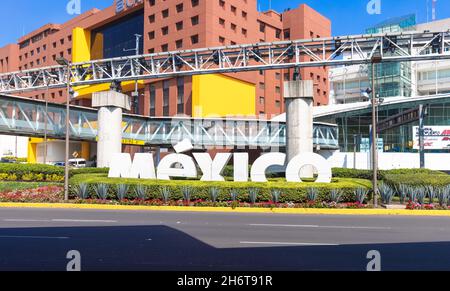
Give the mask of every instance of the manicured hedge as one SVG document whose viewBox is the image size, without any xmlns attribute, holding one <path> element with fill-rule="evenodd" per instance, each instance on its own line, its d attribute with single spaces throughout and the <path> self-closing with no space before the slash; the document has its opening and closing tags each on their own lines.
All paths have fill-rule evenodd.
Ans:
<svg viewBox="0 0 450 291">
<path fill-rule="evenodd" d="M 0 163 L 0 181 L 34 181 L 38 182 L 42 181 L 61 182 L 64 178 L 64 169 L 59 167 L 49 165 L 37 164 L 4 164 Z"/>
<path fill-rule="evenodd" d="M 54 182 L 60 182 L 64 180 L 64 168 L 56 166 L 40 164 L 14 164 L 0 163 L 0 181 L 22 181 L 39 182 L 43 181 Z M 81 169 L 73 169 L 69 171 L 71 176 L 79 174 L 90 174 L 101 173 L 103 174 L 108 173 L 108 169 L 102 168 L 85 168 Z"/>
<path fill-rule="evenodd" d="M 405 185 L 416 186 L 434 186 L 441 187 L 445 186 L 450 185 L 450 175 L 443 173 L 426 174 L 422 173 L 416 174 L 390 174 L 385 176 L 384 182 L 392 186 L 397 186 L 401 184 Z"/>
<path fill-rule="evenodd" d="M 445 173 L 438 171 L 431 170 L 427 169 L 397 169 L 393 170 L 382 170 L 378 171 L 378 180 L 385 180 L 389 176 L 391 177 L 397 175 L 420 175 L 424 176 L 431 175 L 431 176 L 438 175 L 446 175 Z M 369 170 L 348 169 L 344 168 L 333 168 L 333 177 L 338 178 L 355 178 L 372 180 L 373 175 L 373 171 Z"/>
<path fill-rule="evenodd" d="M 127 196 L 128 199 L 136 199 L 135 187 L 142 184 L 148 188 L 148 199 L 161 199 L 160 192 L 162 188 L 166 188 L 170 189 L 171 195 L 170 200 L 183 200 L 182 187 L 192 187 L 193 191 L 191 199 L 195 200 L 199 199 L 207 201 L 210 197 L 209 192 L 212 187 L 219 189 L 219 194 L 218 201 L 229 201 L 232 190 L 237 192 L 239 201 L 248 201 L 248 197 L 249 189 L 254 188 L 259 189 L 258 201 L 262 202 L 271 200 L 271 190 L 276 189 L 281 190 L 280 202 L 290 202 L 299 203 L 306 202 L 308 188 L 317 188 L 319 191 L 318 200 L 323 201 L 328 201 L 331 189 L 342 189 L 343 193 L 342 202 L 355 202 L 354 190 L 359 187 L 368 188 L 371 186 L 370 181 L 358 179 L 334 179 L 332 184 L 310 183 L 288 183 L 279 179 L 266 183 L 261 183 L 247 182 L 245 183 L 225 182 L 179 181 L 181 180 L 173 181 L 142 180 L 136 179 L 119 179 L 109 178 L 104 174 L 93 174 L 89 175 L 77 175 L 72 178 L 70 182 L 72 196 L 76 195 L 75 189 L 78 184 L 87 184 L 89 189 L 89 197 L 96 198 L 94 186 L 100 184 L 105 184 L 109 185 L 109 199 L 116 199 L 117 186 L 121 184 L 125 184 L 130 186 Z"/>
</svg>

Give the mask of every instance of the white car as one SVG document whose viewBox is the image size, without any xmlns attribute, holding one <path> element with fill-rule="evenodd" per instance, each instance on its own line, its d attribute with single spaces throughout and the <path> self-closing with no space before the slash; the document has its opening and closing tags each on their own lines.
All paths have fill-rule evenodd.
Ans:
<svg viewBox="0 0 450 291">
<path fill-rule="evenodd" d="M 70 167 L 79 168 L 86 168 L 86 160 L 84 159 L 70 159 L 69 161 L 69 165 Z"/>
</svg>

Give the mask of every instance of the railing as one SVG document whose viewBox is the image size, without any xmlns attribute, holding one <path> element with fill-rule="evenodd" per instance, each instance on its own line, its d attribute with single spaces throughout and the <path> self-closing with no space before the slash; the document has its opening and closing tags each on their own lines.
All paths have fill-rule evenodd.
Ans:
<svg viewBox="0 0 450 291">
<path fill-rule="evenodd" d="M 187 117 L 157 118 L 124 114 L 123 119 L 123 143 L 150 146 L 171 146 L 184 139 L 189 139 L 198 148 L 212 147 L 219 148 L 253 147 L 258 148 L 275 148 L 286 147 L 286 125 L 283 123 L 252 119 L 228 119 L 212 118 L 200 119 Z M 24 98 L 5 96 L 0 96 L 0 134 L 29 136 L 34 137 L 45 137 L 56 139 L 65 139 L 65 105 Z M 84 141 L 97 141 L 97 110 L 83 107 L 71 106 L 70 115 L 70 134 L 71 140 Z M 314 129 L 314 144 L 322 148 L 333 149 L 338 148 L 338 127 L 331 124 L 316 123 Z"/>
</svg>

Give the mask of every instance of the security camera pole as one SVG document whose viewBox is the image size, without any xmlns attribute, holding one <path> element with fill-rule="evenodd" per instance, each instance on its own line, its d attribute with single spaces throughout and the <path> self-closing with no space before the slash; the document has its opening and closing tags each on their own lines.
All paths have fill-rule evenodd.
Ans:
<svg viewBox="0 0 450 291">
<path fill-rule="evenodd" d="M 66 75 L 67 73 L 67 83 L 66 106 L 66 125 L 65 148 L 65 169 L 64 190 L 64 200 L 67 201 L 69 200 L 69 161 L 70 139 L 70 112 L 71 84 L 70 86 L 71 80 L 71 66 L 70 62 L 66 59 L 61 57 L 62 58 L 57 58 L 56 62 L 62 66 L 66 66 L 67 70 Z"/>
</svg>

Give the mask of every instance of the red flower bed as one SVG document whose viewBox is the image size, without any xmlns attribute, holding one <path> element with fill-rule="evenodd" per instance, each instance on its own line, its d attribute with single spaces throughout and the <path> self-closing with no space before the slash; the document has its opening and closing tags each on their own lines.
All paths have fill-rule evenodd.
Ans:
<svg viewBox="0 0 450 291">
<path fill-rule="evenodd" d="M 20 190 L 16 190 L 0 193 L 0 202 L 19 202 L 26 203 L 24 202 L 43 203 L 51 203 L 62 202 L 64 195 L 64 191 L 63 187 L 55 186 L 46 186 L 30 189 Z"/>
</svg>

